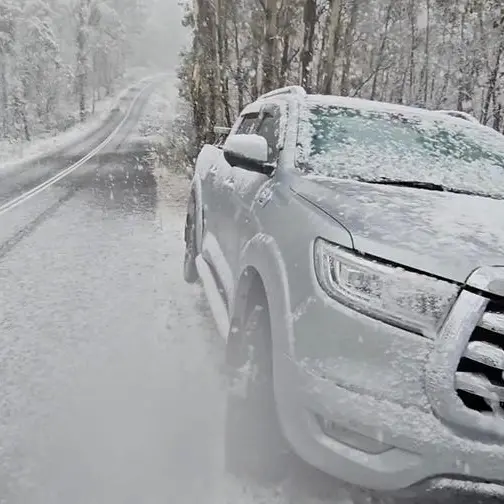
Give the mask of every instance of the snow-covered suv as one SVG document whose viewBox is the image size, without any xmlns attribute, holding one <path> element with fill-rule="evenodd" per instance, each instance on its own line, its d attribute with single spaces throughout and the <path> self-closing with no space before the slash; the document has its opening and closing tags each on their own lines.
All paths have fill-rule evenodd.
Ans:
<svg viewBox="0 0 504 504">
<path fill-rule="evenodd" d="M 205 145 L 197 159 L 187 214 L 185 276 L 189 283 L 201 278 L 221 335 L 227 340 L 227 361 L 235 379 L 228 398 L 226 459 L 230 468 L 278 476 L 286 446 L 306 462 L 342 480 L 373 489 L 394 491 L 439 478 L 504 483 L 504 137 L 487 127 L 443 113 L 342 97 L 309 95 L 296 86 L 269 93 L 244 109 L 222 146 Z"/>
</svg>

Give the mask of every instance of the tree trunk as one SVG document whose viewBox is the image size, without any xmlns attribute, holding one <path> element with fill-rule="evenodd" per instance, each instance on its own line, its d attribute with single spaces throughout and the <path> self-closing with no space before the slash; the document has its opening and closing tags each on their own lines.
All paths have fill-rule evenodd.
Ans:
<svg viewBox="0 0 504 504">
<path fill-rule="evenodd" d="M 341 25 L 340 21 L 341 7 L 341 0 L 331 0 L 329 15 L 329 19 L 327 35 L 327 53 L 324 79 L 322 93 L 328 95 L 332 94 L 332 87 L 335 69 L 336 59 L 340 35 L 340 29 Z"/>
<path fill-rule="evenodd" d="M 237 91 L 238 97 L 238 112 L 242 111 L 244 107 L 244 85 L 245 87 L 244 74 L 239 39 L 239 32 L 237 14 L 236 9 L 236 5 L 237 4 L 233 3 L 233 23 L 234 45 L 236 63 L 235 80 Z"/>
<path fill-rule="evenodd" d="M 498 102 L 494 107 L 494 111 L 493 115 L 494 119 L 493 123 L 493 127 L 496 131 L 501 132 L 502 112 L 502 105 Z"/>
<path fill-rule="evenodd" d="M 410 26 L 410 55 L 408 67 L 409 71 L 409 101 L 411 102 L 415 94 L 414 90 L 415 84 L 415 49 L 416 27 L 417 18 L 415 9 L 415 5 L 416 0 L 410 0 L 408 11 L 409 20 Z"/>
<path fill-rule="evenodd" d="M 258 98 L 260 93 L 259 88 L 260 85 L 259 80 L 260 77 L 259 72 L 260 64 L 261 62 L 260 47 L 256 45 L 253 49 L 252 58 L 252 68 L 257 70 L 253 78 L 251 85 L 251 98 L 254 102 Z"/>
<path fill-rule="evenodd" d="M 426 0 L 426 14 L 427 18 L 426 33 L 425 54 L 424 83 L 424 105 L 427 106 L 428 99 L 429 81 L 429 68 L 430 46 L 430 0 Z"/>
<path fill-rule="evenodd" d="M 489 112 L 490 102 L 492 97 L 495 93 L 500 66 L 502 55 L 504 51 L 504 38 L 502 38 L 500 42 L 496 57 L 496 60 L 489 78 L 487 91 L 485 101 L 483 107 L 482 120 L 483 124 L 487 124 L 489 117 Z M 504 37 L 504 33 L 500 36 Z"/>
<path fill-rule="evenodd" d="M 201 72 L 200 79 L 199 88 L 202 95 L 200 99 L 199 124 L 200 129 L 199 135 L 205 142 L 213 143 L 214 139 L 214 129 L 216 125 L 218 108 L 217 107 L 219 92 L 218 71 L 217 73 L 218 62 L 217 39 L 216 14 L 214 3 L 210 0 L 197 0 L 197 35 L 196 50 L 198 65 Z"/>
<path fill-rule="evenodd" d="M 312 81 L 312 85 L 319 93 L 323 88 L 323 84 L 325 77 L 324 73 L 326 64 L 326 45 L 327 41 L 325 35 L 327 31 L 322 31 L 322 33 L 317 36 L 320 40 L 319 57 L 318 56 L 317 66 L 316 85 L 314 86 Z M 315 34 L 317 35 L 317 30 Z"/>
<path fill-rule="evenodd" d="M 406 86 L 408 71 L 407 65 L 405 65 L 405 69 L 402 73 L 400 86 L 399 91 L 398 103 L 403 105 L 404 101 L 404 97 Z"/>
<path fill-rule="evenodd" d="M 268 92 L 274 89 L 276 80 L 275 76 L 277 44 L 277 17 L 278 11 L 277 0 L 265 0 L 265 36 L 263 68 L 263 81 L 262 79 L 263 93 Z"/>
<path fill-rule="evenodd" d="M 15 112 L 17 116 L 21 121 L 23 126 L 23 130 L 26 141 L 31 142 L 31 137 L 28 119 L 26 112 L 26 108 L 25 103 L 19 94 L 19 89 L 14 96 L 14 106 Z"/>
<path fill-rule="evenodd" d="M 286 86 L 288 67 L 289 67 L 290 37 L 289 33 L 286 33 L 283 38 L 283 43 L 281 63 L 280 67 L 279 86 L 282 87 Z"/>
<path fill-rule="evenodd" d="M 301 55 L 301 85 L 309 92 L 311 92 L 312 86 L 312 69 L 314 53 L 314 39 L 316 23 L 316 10 L 317 4 L 316 0 L 305 0 L 304 11 L 304 30 L 303 49 Z"/>
<path fill-rule="evenodd" d="M 352 40 L 358 16 L 359 0 L 353 0 L 351 10 L 350 20 L 346 28 L 344 38 L 344 61 L 340 89 L 340 94 L 343 96 L 347 96 L 349 92 L 349 75 L 351 64 L 352 52 L 353 44 Z"/>
<path fill-rule="evenodd" d="M 88 13 L 90 5 L 90 0 L 80 0 L 78 7 L 77 47 L 77 71 L 76 75 L 77 81 L 77 94 L 79 102 L 79 111 L 81 123 L 86 119 L 86 95 L 88 79 L 88 71 L 87 66 L 88 62 L 87 57 L 87 43 Z"/>
<path fill-rule="evenodd" d="M 217 9 L 216 14 L 217 43 L 218 47 L 218 57 L 219 61 L 217 66 L 218 70 L 221 100 L 224 111 L 224 118 L 227 126 L 230 127 L 232 122 L 229 95 L 229 80 L 228 76 L 230 67 L 229 62 L 229 49 L 227 33 L 228 16 L 226 0 L 216 0 Z"/>
<path fill-rule="evenodd" d="M 389 4 L 387 8 L 385 22 L 384 33 L 382 37 L 378 54 L 377 58 L 377 62 L 374 74 L 372 85 L 372 89 L 371 93 L 370 100 L 375 100 L 377 89 L 378 77 L 380 76 L 386 45 L 387 44 L 389 27 L 391 19 L 392 10 L 395 0 L 390 0 Z"/>
<path fill-rule="evenodd" d="M 460 76 L 458 80 L 457 110 L 462 111 L 464 110 L 464 102 L 466 97 L 465 88 L 465 79 L 464 75 L 466 68 L 466 60 L 465 55 L 460 54 L 459 71 Z M 465 48 L 465 30 L 466 20 L 467 4 L 461 17 L 460 26 L 460 41 L 461 47 Z"/>
<path fill-rule="evenodd" d="M 2 88 L 2 136 L 7 137 L 8 133 L 9 123 L 8 117 L 9 103 L 8 89 L 7 78 L 7 71 L 6 58 L 3 54 L 0 60 L 0 84 Z"/>
</svg>

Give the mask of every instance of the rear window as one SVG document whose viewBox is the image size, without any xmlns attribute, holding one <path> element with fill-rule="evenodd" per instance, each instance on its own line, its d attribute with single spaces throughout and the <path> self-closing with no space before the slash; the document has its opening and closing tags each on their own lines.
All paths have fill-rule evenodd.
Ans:
<svg viewBox="0 0 504 504">
<path fill-rule="evenodd" d="M 504 197 L 504 137 L 490 129 L 465 121 L 442 116 L 438 117 L 368 110 L 337 106 L 315 105 L 307 109 L 303 117 L 300 142 L 301 148 L 299 159 L 301 168 L 306 172 L 330 177 L 349 178 L 411 180 L 440 184 L 456 190 L 487 194 L 496 197 Z"/>
</svg>

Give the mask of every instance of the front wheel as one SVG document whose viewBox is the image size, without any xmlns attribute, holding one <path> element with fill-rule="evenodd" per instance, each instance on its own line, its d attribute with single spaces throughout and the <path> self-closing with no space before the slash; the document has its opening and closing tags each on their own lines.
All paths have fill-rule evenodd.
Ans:
<svg viewBox="0 0 504 504">
<path fill-rule="evenodd" d="M 192 195 L 188 207 L 185 230 L 185 242 L 186 244 L 184 260 L 184 277 L 185 281 L 192 284 L 197 282 L 199 277 L 196 265 L 197 250 L 196 237 L 196 206 Z"/>
<path fill-rule="evenodd" d="M 264 484 L 277 484 L 285 477 L 288 457 L 290 453 L 282 434 L 278 419 L 274 395 L 270 325 L 268 307 L 263 303 L 254 305 L 242 322 L 234 320 L 227 350 L 227 363 L 231 379 L 227 402 L 225 449 L 227 471 L 235 476 Z"/>
</svg>

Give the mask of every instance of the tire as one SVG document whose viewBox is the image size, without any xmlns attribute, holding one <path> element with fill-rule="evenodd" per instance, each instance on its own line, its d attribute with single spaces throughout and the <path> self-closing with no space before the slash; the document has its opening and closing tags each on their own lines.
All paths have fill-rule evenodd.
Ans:
<svg viewBox="0 0 504 504">
<path fill-rule="evenodd" d="M 278 419 L 274 394 L 271 337 L 269 312 L 265 302 L 255 304 L 245 312 L 244 322 L 233 321 L 227 352 L 227 363 L 230 381 L 227 402 L 225 444 L 225 460 L 227 472 L 239 478 L 268 486 L 277 484 L 285 478 L 288 458 L 290 453 L 281 431 Z"/>
<path fill-rule="evenodd" d="M 184 260 L 184 278 L 187 283 L 193 284 L 198 281 L 199 277 L 196 265 L 197 250 L 196 233 L 196 208 L 193 195 L 191 197 L 188 208 L 185 231 L 185 242 L 186 244 Z"/>
<path fill-rule="evenodd" d="M 227 399 L 225 442 L 225 463 L 226 471 L 246 483 L 258 484 L 264 487 L 277 487 L 281 482 L 283 494 L 294 501 L 307 501 L 342 502 L 342 491 L 342 482 L 310 466 L 296 455 L 289 446 L 282 433 L 277 413 L 274 391 L 272 345 L 269 312 L 264 292 L 261 296 L 254 295 L 248 302 L 243 319 L 233 318 L 226 351 L 226 367 L 230 384 Z M 368 492 L 351 489 L 352 501 L 361 504 L 389 504 L 378 500 L 373 500 Z"/>
</svg>

